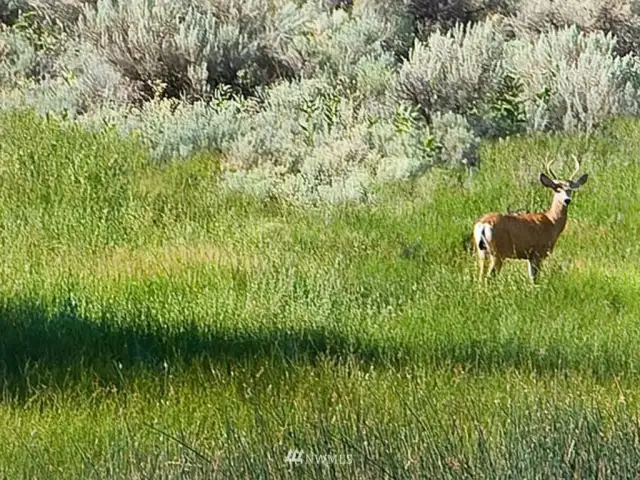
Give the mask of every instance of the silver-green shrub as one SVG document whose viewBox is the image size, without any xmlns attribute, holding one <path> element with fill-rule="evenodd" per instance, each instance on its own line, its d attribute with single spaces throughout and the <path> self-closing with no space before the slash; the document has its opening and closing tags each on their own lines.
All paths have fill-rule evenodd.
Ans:
<svg viewBox="0 0 640 480">
<path fill-rule="evenodd" d="M 181 158 L 187 158 L 191 155 L 205 151 L 220 152 L 228 151 L 233 141 L 247 131 L 248 126 L 243 123 L 242 110 L 248 108 L 245 103 L 229 97 L 221 87 L 214 92 L 213 97 L 218 100 L 212 102 L 198 101 L 191 103 L 182 102 L 176 99 L 157 98 L 137 106 L 126 105 L 106 106 L 101 109 L 95 109 L 80 117 L 79 121 L 89 128 L 98 129 L 106 125 L 117 128 L 124 135 L 134 135 L 149 148 L 152 160 L 156 162 L 166 162 Z"/>
<path fill-rule="evenodd" d="M 545 0 L 538 0 L 534 1 L 520 0 L 517 9 L 507 18 L 506 23 L 519 38 L 534 40 L 542 33 L 575 25 L 582 31 L 586 33 L 604 32 L 613 34 L 616 38 L 616 52 L 622 55 L 632 52 L 637 52 L 640 47 L 640 3 L 636 0 L 567 0 L 563 1 Z"/>
<path fill-rule="evenodd" d="M 265 2 L 261 0 L 133 0 L 129 2 L 106 0 L 32 0 L 29 6 L 36 14 L 0 31 L 0 108 L 32 107 L 44 114 L 55 114 L 90 128 L 116 128 L 124 135 L 134 135 L 147 146 L 155 162 L 179 161 L 206 150 L 218 153 L 226 187 L 306 203 L 370 200 L 378 184 L 415 179 L 436 165 L 469 166 L 477 164 L 479 139 L 529 130 L 590 130 L 612 115 L 640 113 L 640 65 L 635 55 L 620 55 L 619 38 L 597 31 L 590 19 L 613 18 L 615 31 L 635 36 L 633 11 L 624 22 L 629 0 L 598 0 L 599 14 L 588 9 L 574 14 L 579 26 L 541 29 L 530 4 L 519 3 L 520 12 L 509 17 L 517 0 L 449 0 L 437 4 L 405 0 L 362 0 L 337 4 L 325 0 Z M 420 29 L 442 14 L 441 29 L 452 19 L 487 18 L 479 23 L 457 24 L 447 31 Z M 491 17 L 497 11 L 508 16 Z"/>
<path fill-rule="evenodd" d="M 25 34 L 13 28 L 0 25 L 0 85 L 4 88 L 10 86 L 14 86 L 26 80 L 40 76 L 43 64 L 43 60 L 41 56 L 29 39 Z"/>
<path fill-rule="evenodd" d="M 306 78 L 322 76 L 333 79 L 341 79 L 343 83 L 351 83 L 354 89 L 359 89 L 358 80 L 363 78 L 363 73 L 370 69 L 378 71 L 390 71 L 395 65 L 394 54 L 386 49 L 385 43 L 394 36 L 394 25 L 370 10 L 355 8 L 350 14 L 341 9 L 320 12 L 307 31 L 293 39 L 293 51 L 298 52 L 295 59 L 296 69 L 304 74 Z M 381 86 L 365 82 L 365 87 L 371 88 L 375 93 Z"/>
<path fill-rule="evenodd" d="M 395 88 L 399 98 L 409 101 L 420 107 L 428 117 L 436 112 L 446 112 L 450 111 L 464 115 L 481 108 L 488 103 L 492 95 L 498 88 L 505 74 L 503 53 L 505 41 L 491 21 L 476 24 L 464 26 L 459 24 L 447 33 L 436 32 L 430 36 L 425 43 L 417 40 L 408 60 L 403 63 L 398 75 Z"/>
<path fill-rule="evenodd" d="M 440 155 L 443 161 L 453 165 L 462 165 L 475 166 L 478 162 L 479 139 L 473 132 L 465 117 L 450 112 L 444 113 L 437 112 L 433 117 L 433 121 L 432 128 L 435 133 L 435 139 L 441 150 Z"/>
<path fill-rule="evenodd" d="M 620 56 L 615 53 L 615 39 L 611 34 L 598 33 L 584 34 L 576 26 L 541 34 L 535 41 L 516 40 L 508 44 L 506 57 L 509 68 L 516 72 L 524 88 L 522 96 L 526 111 L 529 130 L 590 130 L 610 116 L 623 114 L 638 115 L 638 96 L 640 85 L 640 64 L 635 56 Z"/>
<path fill-rule="evenodd" d="M 36 13 L 40 21 L 49 25 L 54 25 L 66 31 L 71 32 L 77 30 L 77 23 L 87 7 L 91 8 L 95 8 L 98 0 L 27 0 L 32 11 Z"/>
<path fill-rule="evenodd" d="M 311 21 L 313 8 L 299 7 L 294 3 L 284 0 L 265 2 L 261 0 L 223 0 L 216 2 L 198 2 L 186 0 L 134 0 L 116 3 L 112 0 L 99 0 L 95 9 L 87 8 L 80 20 L 81 33 L 126 77 L 150 94 L 152 82 L 160 82 L 166 85 L 165 94 L 174 97 L 186 96 L 192 98 L 205 96 L 218 84 L 233 85 L 246 92 L 258 86 L 295 73 L 287 61 L 291 40 Z"/>
<path fill-rule="evenodd" d="M 351 201 L 371 198 L 374 185 L 390 181 L 405 180 L 424 173 L 431 166 L 445 162 L 462 164 L 476 157 L 477 140 L 463 122 L 439 122 L 431 129 L 406 105 L 399 106 L 394 114 L 388 117 L 375 117 L 357 102 L 348 97 L 335 95 L 329 85 L 311 82 L 281 84 L 270 90 L 264 110 L 247 120 L 251 126 L 250 133 L 239 138 L 228 153 L 229 160 L 227 179 L 229 185 L 256 193 L 267 193 L 306 203 Z"/>
<path fill-rule="evenodd" d="M 134 134 L 149 147 L 155 161 L 174 161 L 201 151 L 216 151 L 221 155 L 224 181 L 228 188 L 310 204 L 325 202 L 361 201 L 372 197 L 374 188 L 377 184 L 414 178 L 434 165 L 448 163 L 457 165 L 475 162 L 477 139 L 470 131 L 463 118 L 453 114 L 437 116 L 433 127 L 428 127 L 414 109 L 405 104 L 380 106 L 378 113 L 364 102 L 344 94 L 338 95 L 332 85 L 318 79 L 280 83 L 261 92 L 261 100 L 245 100 L 232 96 L 228 89 L 218 88 L 212 102 L 199 101 L 189 104 L 173 99 L 157 99 L 137 107 L 121 107 L 89 112 L 78 118 L 89 128 L 101 128 L 107 124 L 119 128 L 123 134 Z"/>
<path fill-rule="evenodd" d="M 9 55 L 2 57 L 3 33 L 0 29 L 0 85 L 0 107 L 7 108 L 30 106 L 42 113 L 60 114 L 72 119 L 95 109 L 104 110 L 106 106 L 125 105 L 135 99 L 135 88 L 112 65 L 99 55 L 91 45 L 66 36 L 58 41 L 66 43 L 66 49 L 54 55 L 49 51 L 35 50 L 30 42 L 22 37 L 22 32 L 10 31 L 9 37 L 12 41 Z"/>
<path fill-rule="evenodd" d="M 534 40 L 524 39 L 506 40 L 491 20 L 470 26 L 458 26 L 446 34 L 436 33 L 430 36 L 426 43 L 417 42 L 409 58 L 402 66 L 397 78 L 395 90 L 398 97 L 419 107 L 428 119 L 438 112 L 454 112 L 465 116 L 475 131 L 482 135 L 503 135 L 518 131 L 521 125 L 530 130 L 591 130 L 603 120 L 613 115 L 638 113 L 638 90 L 640 86 L 640 66 L 636 57 L 632 55 L 620 56 L 615 52 L 616 40 L 611 34 L 582 32 L 575 26 L 543 33 Z M 506 123 L 496 112 L 502 109 L 511 117 Z"/>
</svg>

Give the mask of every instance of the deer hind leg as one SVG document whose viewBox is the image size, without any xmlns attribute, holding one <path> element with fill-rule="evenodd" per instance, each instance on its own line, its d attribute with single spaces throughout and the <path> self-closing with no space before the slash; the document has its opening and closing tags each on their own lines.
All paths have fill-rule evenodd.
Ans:
<svg viewBox="0 0 640 480">
<path fill-rule="evenodd" d="M 490 259 L 490 263 L 488 272 L 488 276 L 491 277 L 495 277 L 499 272 L 502 267 L 503 263 L 503 260 L 498 257 L 494 255 L 491 255 Z"/>
<path fill-rule="evenodd" d="M 478 250 L 477 255 L 478 273 L 478 277 L 481 282 L 483 280 L 486 263 L 486 254 L 484 250 Z"/>
</svg>

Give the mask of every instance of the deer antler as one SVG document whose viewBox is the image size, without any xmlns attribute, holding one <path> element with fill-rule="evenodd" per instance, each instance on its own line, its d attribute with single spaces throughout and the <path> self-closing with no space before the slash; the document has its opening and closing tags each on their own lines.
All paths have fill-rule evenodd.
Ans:
<svg viewBox="0 0 640 480">
<path fill-rule="evenodd" d="M 551 165 L 556 162 L 555 161 L 557 157 L 552 159 L 546 163 L 546 170 L 549 177 L 553 180 L 557 179 L 557 176 L 553 170 L 551 169 Z M 549 157 L 547 154 L 547 158 Z"/>
<path fill-rule="evenodd" d="M 575 169 L 571 175 L 570 178 L 573 179 L 575 175 L 579 172 L 580 167 L 580 163 L 576 155 L 572 155 L 573 160 L 574 158 L 575 164 Z"/>
</svg>

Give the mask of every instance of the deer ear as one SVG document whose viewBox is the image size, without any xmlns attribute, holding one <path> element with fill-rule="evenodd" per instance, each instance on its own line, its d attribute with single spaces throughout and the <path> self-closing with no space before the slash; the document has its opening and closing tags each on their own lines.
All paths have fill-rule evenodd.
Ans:
<svg viewBox="0 0 640 480">
<path fill-rule="evenodd" d="M 587 181 L 588 177 L 588 174 L 583 174 L 580 178 L 570 184 L 573 189 L 576 189 L 583 185 Z"/>
<path fill-rule="evenodd" d="M 540 177 L 540 181 L 545 187 L 553 189 L 557 188 L 557 184 L 552 180 L 545 174 L 541 172 Z"/>
</svg>

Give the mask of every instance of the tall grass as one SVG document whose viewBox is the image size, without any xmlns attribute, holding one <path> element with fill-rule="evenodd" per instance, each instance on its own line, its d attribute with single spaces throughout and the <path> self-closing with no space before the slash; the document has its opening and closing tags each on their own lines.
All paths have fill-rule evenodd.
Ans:
<svg viewBox="0 0 640 480">
<path fill-rule="evenodd" d="M 142 147 L 112 131 L 90 133 L 27 113 L 9 113 L 2 115 L 0 153 L 0 366 L 2 377 L 0 473 L 6 477 L 158 478 L 262 477 L 437 478 L 627 477 L 638 472 L 637 373 L 639 368 L 638 229 L 640 167 L 632 155 L 640 146 L 640 130 L 636 121 L 617 120 L 593 137 L 540 136 L 483 145 L 483 170 L 456 178 L 447 173 L 380 189 L 376 205 L 302 209 L 283 203 L 230 194 L 219 183 L 217 158 L 202 154 L 180 165 L 151 166 Z M 572 204 L 568 226 L 536 287 L 527 283 L 525 266 L 514 262 L 486 289 L 475 282 L 474 260 L 467 248 L 472 221 L 487 210 L 545 209 L 551 198 L 535 180 L 547 154 L 581 155 L 590 179 Z M 303 463 L 288 465 L 284 460 L 290 448 L 303 450 Z"/>
</svg>

